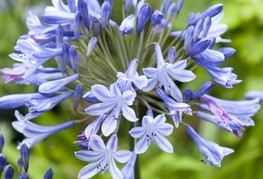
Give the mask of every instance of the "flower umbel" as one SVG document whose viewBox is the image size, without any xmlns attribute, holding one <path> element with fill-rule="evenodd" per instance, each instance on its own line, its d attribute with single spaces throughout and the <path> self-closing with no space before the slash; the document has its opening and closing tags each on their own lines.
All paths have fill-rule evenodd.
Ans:
<svg viewBox="0 0 263 179">
<path fill-rule="evenodd" d="M 163 152 L 174 153 L 174 148 L 168 137 L 172 135 L 174 127 L 178 128 L 185 124 L 187 131 L 204 156 L 207 163 L 219 167 L 224 156 L 231 154 L 233 150 L 204 139 L 190 126 L 191 118 L 196 126 L 196 116 L 240 137 L 246 126 L 254 126 L 252 118 L 259 109 L 259 99 L 254 97 L 259 94 L 261 100 L 263 95 L 259 93 L 248 93 L 247 97 L 251 100 L 233 101 L 220 99 L 209 94 L 210 90 L 220 85 L 224 88 L 233 88 L 236 84 L 241 82 L 233 71 L 233 67 L 220 67 L 225 61 L 235 53 L 235 49 L 228 47 L 220 47 L 230 39 L 224 39 L 223 34 L 228 29 L 227 25 L 220 22 L 223 16 L 223 4 L 216 4 L 199 13 L 190 13 L 184 30 L 175 30 L 184 1 L 162 0 L 159 8 L 142 0 L 123 0 L 122 15 L 118 16 L 115 11 L 117 3 L 112 0 L 99 1 L 95 0 L 52 0 L 52 5 L 46 7 L 42 15 L 29 14 L 27 21 L 29 32 L 18 39 L 13 52 L 9 55 L 15 62 L 12 67 L 0 69 L 3 75 L 2 79 L 6 84 L 11 83 L 18 85 L 32 85 L 31 91 L 23 94 L 9 94 L 0 98 L 0 109 L 16 109 L 15 115 L 18 121 L 12 122 L 13 127 L 26 137 L 17 147 L 22 150 L 23 157 L 18 165 L 22 167 L 21 177 L 28 178 L 27 169 L 28 156 L 25 147 L 31 148 L 52 134 L 71 127 L 76 123 L 83 123 L 82 129 L 75 142 L 82 150 L 75 152 L 76 158 L 89 163 L 79 171 L 78 178 L 89 178 L 108 171 L 113 178 L 139 178 L 138 167 L 139 156 L 150 150 L 151 144 L 155 143 Z M 44 126 L 32 121 L 53 110 L 57 110 L 57 105 L 62 105 L 64 110 L 75 111 L 81 119 L 70 120 L 66 119 L 58 124 L 51 126 Z M 15 170 L 7 162 L 6 158 L 1 153 L 0 158 L 0 172 L 4 171 L 4 176 L 12 178 Z M 198 72 L 194 69 L 202 67 L 213 82 L 202 81 L 198 86 Z M 117 150 L 120 146 L 124 147 L 127 145 L 118 145 L 118 141 L 122 142 L 125 136 L 129 138 L 130 150 Z M 28 111 L 25 117 L 18 111 L 20 107 L 26 107 Z M 52 170 L 48 170 L 43 178 L 48 179 L 53 177 Z M 200 90 L 192 91 L 191 81 L 195 81 L 195 87 L 200 86 Z M 0 140 L 0 148 L 2 153 L 3 140 Z M 120 164 L 116 165 L 115 161 L 126 164 Z M 118 21 L 113 17 L 121 17 Z"/>
</svg>

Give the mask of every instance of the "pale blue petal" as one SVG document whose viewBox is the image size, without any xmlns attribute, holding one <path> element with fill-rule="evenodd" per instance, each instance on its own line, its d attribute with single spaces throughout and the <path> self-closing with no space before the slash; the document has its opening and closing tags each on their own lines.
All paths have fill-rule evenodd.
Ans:
<svg viewBox="0 0 263 179">
<path fill-rule="evenodd" d="M 135 112 L 132 108 L 127 106 L 128 105 L 123 105 L 122 108 L 122 113 L 124 117 L 128 120 L 132 122 L 138 121 L 138 117 L 137 119 Z"/>
<path fill-rule="evenodd" d="M 118 143 L 118 139 L 116 134 L 112 134 L 110 138 L 107 143 L 106 148 L 110 150 L 115 152 L 116 150 L 117 152 Z"/>
<path fill-rule="evenodd" d="M 156 76 L 155 78 L 149 79 L 148 82 L 147 86 L 142 89 L 143 91 L 147 92 L 151 90 L 155 87 L 158 82 L 158 78 Z"/>
<path fill-rule="evenodd" d="M 90 178 L 97 174 L 98 172 L 97 167 L 100 162 L 99 160 L 98 162 L 94 163 L 92 163 L 84 167 L 79 171 L 78 176 L 79 179 L 85 179 Z"/>
<path fill-rule="evenodd" d="M 147 127 L 148 125 L 152 124 L 154 119 L 152 118 L 154 117 L 150 116 L 146 115 L 148 116 L 144 116 L 142 120 L 142 125 L 143 127 Z"/>
<path fill-rule="evenodd" d="M 113 95 L 110 92 L 105 86 L 101 85 L 93 85 L 91 88 L 92 93 L 95 97 L 96 96 L 97 99 L 103 102 L 105 102 L 111 100 L 112 100 Z"/>
<path fill-rule="evenodd" d="M 113 102 L 101 103 L 94 104 L 85 109 L 85 110 L 88 114 L 97 116 L 100 115 L 110 112 L 115 106 L 116 108 L 116 103 L 114 100 Z"/>
<path fill-rule="evenodd" d="M 158 72 L 158 69 L 151 67 L 147 67 L 149 68 L 143 68 L 143 72 L 145 76 L 146 75 L 148 78 L 152 78 L 155 77 L 157 72 Z"/>
<path fill-rule="evenodd" d="M 94 151 L 103 151 L 107 148 L 106 147 L 103 140 L 102 141 L 101 137 L 95 134 L 93 134 L 90 138 L 89 142 L 90 148 Z"/>
<path fill-rule="evenodd" d="M 130 134 L 133 138 L 140 138 L 145 135 L 146 131 L 147 130 L 143 127 L 136 127 L 132 128 L 129 132 Z"/>
<path fill-rule="evenodd" d="M 166 119 L 165 115 L 163 114 L 161 114 L 157 116 L 153 119 L 153 123 L 155 123 L 155 125 L 163 125 L 165 123 Z"/>
<path fill-rule="evenodd" d="M 117 151 L 114 156 L 114 159 L 119 162 L 122 163 L 126 163 L 131 157 L 132 152 L 131 152 L 127 150 L 119 150 L 121 151 Z"/>
<path fill-rule="evenodd" d="M 117 126 L 117 119 L 111 117 L 107 117 L 103 123 L 102 124 L 101 130 L 102 130 L 103 135 L 108 136 L 114 132 Z"/>
<path fill-rule="evenodd" d="M 130 91 L 124 91 L 122 95 L 122 97 L 126 104 L 130 106 L 131 105 L 132 105 L 134 100 L 136 96 L 136 94 L 134 92 Z"/>
<path fill-rule="evenodd" d="M 146 76 L 142 75 L 142 76 L 137 77 L 133 82 L 135 86 L 139 89 L 141 89 L 147 86 L 148 82 L 148 80 Z"/>
<path fill-rule="evenodd" d="M 157 66 L 159 67 L 165 63 L 161 49 L 159 44 L 157 42 L 155 45 L 155 51 L 157 62 Z"/>
<path fill-rule="evenodd" d="M 149 147 L 150 145 L 150 143 L 145 136 L 142 138 L 136 143 L 135 148 L 135 153 L 138 154 L 144 153 Z"/>
<path fill-rule="evenodd" d="M 123 176 L 121 172 L 116 165 L 113 159 L 109 161 L 109 171 L 110 173 L 112 178 L 117 179 L 123 179 Z"/>
<path fill-rule="evenodd" d="M 173 130 L 173 126 L 171 124 L 167 123 L 166 123 L 162 125 L 157 127 L 156 125 L 155 129 L 159 134 L 163 136 L 167 136 L 171 134 Z"/>
<path fill-rule="evenodd" d="M 79 151 L 75 152 L 76 159 L 77 157 L 80 160 L 87 162 L 94 162 L 100 160 L 103 156 L 104 158 L 104 153 L 102 152 L 97 152 L 93 151 L 81 150 L 83 151 Z"/>
<path fill-rule="evenodd" d="M 158 148 L 160 148 L 164 151 L 168 153 L 173 153 L 173 147 L 171 143 L 164 137 L 160 135 L 157 134 L 155 137 L 156 144 L 160 147 Z"/>
</svg>

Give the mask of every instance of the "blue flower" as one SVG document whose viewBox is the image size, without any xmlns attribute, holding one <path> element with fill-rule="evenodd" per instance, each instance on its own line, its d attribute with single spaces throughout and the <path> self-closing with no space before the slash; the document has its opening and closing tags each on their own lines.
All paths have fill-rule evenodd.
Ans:
<svg viewBox="0 0 263 179">
<path fill-rule="evenodd" d="M 73 126 L 75 124 L 74 121 L 70 121 L 54 126 L 46 126 L 38 125 L 33 123 L 28 120 L 26 120 L 22 114 L 17 111 L 15 111 L 15 115 L 18 121 L 16 121 L 12 122 L 12 126 L 19 132 L 23 134 L 26 138 L 22 142 L 18 144 L 18 150 L 24 144 L 26 144 L 28 148 L 30 148 L 47 137 L 54 133 L 56 133 L 63 130 Z"/>
<path fill-rule="evenodd" d="M 89 143 L 91 150 L 84 150 L 75 152 L 75 156 L 79 159 L 86 162 L 93 162 L 88 165 L 84 167 L 79 171 L 78 178 L 84 179 L 85 178 L 90 178 L 97 174 L 97 173 L 104 174 L 105 171 L 109 170 L 110 174 L 111 174 L 112 178 L 121 179 L 123 179 L 123 176 L 121 172 L 118 168 L 115 163 L 115 160 L 121 163 L 125 163 L 129 160 L 131 156 L 131 152 L 126 150 L 117 151 L 118 141 L 117 135 L 113 134 L 108 141 L 106 147 L 103 141 L 99 136 L 95 134 L 91 136 Z"/>
<path fill-rule="evenodd" d="M 45 95 L 52 95 L 61 90 L 64 90 L 65 86 L 70 83 L 78 79 L 78 74 L 77 74 L 70 76 L 60 79 L 47 82 L 44 83 L 39 86 L 38 91 L 40 94 Z"/>
<path fill-rule="evenodd" d="M 29 109 L 29 113 L 26 116 L 27 119 L 31 119 L 42 114 L 43 113 L 52 109 L 58 104 L 72 96 L 73 92 L 71 91 L 67 91 L 69 92 L 64 92 L 59 95 L 52 97 L 44 97 L 46 96 L 38 97 L 32 97 L 26 100 L 25 104 L 28 108 Z"/>
<path fill-rule="evenodd" d="M 181 123 L 182 122 L 183 114 L 184 113 L 188 115 L 192 115 L 192 113 L 191 106 L 189 104 L 181 102 L 178 102 L 168 96 L 161 88 L 157 88 L 156 91 L 159 97 L 165 102 L 166 106 L 168 109 L 170 113 L 169 114 L 173 120 L 175 127 L 179 127 L 179 123 Z"/>
<path fill-rule="evenodd" d="M 0 109 L 12 109 L 20 107 L 24 105 L 26 101 L 30 98 L 39 98 L 43 95 L 41 95 L 37 93 L 29 93 L 25 94 L 13 94 L 1 97 L 0 100 Z"/>
<path fill-rule="evenodd" d="M 110 86 L 110 90 L 108 90 L 105 86 L 101 85 L 96 85 L 92 86 L 91 91 L 92 93 L 101 103 L 94 104 L 86 108 L 86 112 L 91 115 L 99 116 L 103 114 L 108 114 L 102 125 L 102 131 L 105 136 L 108 136 L 113 133 L 116 128 L 118 123 L 119 123 L 119 117 L 121 113 L 128 121 L 134 122 L 138 120 L 133 109 L 130 106 L 132 105 L 136 95 L 135 93 L 129 90 L 122 92 L 120 90 L 115 83 Z"/>
<path fill-rule="evenodd" d="M 201 118 L 213 123 L 224 129 L 234 133 L 237 137 L 241 136 L 240 132 L 238 131 L 243 130 L 244 130 L 244 126 L 253 126 L 254 124 L 253 120 L 250 118 L 259 110 L 260 106 L 259 103 L 259 99 L 250 100 L 238 101 L 233 101 L 218 99 L 214 97 L 207 95 L 205 95 L 199 98 L 204 103 L 197 103 L 198 106 L 203 109 L 211 112 L 214 115 L 205 114 L 201 112 L 199 112 L 195 115 L 197 115 Z"/>
<path fill-rule="evenodd" d="M 142 126 L 140 127 L 135 127 L 131 129 L 129 133 L 133 137 L 137 139 L 140 138 L 138 142 L 136 143 L 135 148 L 135 152 L 138 154 L 144 153 L 149 147 L 152 142 L 155 141 L 159 148 L 168 153 L 173 153 L 173 147 L 171 144 L 164 136 L 167 136 L 171 134 L 173 130 L 173 126 L 171 124 L 165 123 L 166 119 L 165 114 L 161 114 L 153 118 L 153 116 L 149 115 L 144 116 L 142 120 Z"/>
<path fill-rule="evenodd" d="M 215 143 L 204 139 L 194 131 L 194 129 L 188 125 L 186 127 L 188 133 L 197 145 L 200 151 L 205 158 L 205 162 L 209 163 L 210 165 L 219 167 L 221 166 L 221 162 L 223 159 L 223 157 L 234 152 L 235 151 L 229 148 L 223 147 L 222 147 Z"/>
<path fill-rule="evenodd" d="M 192 80 L 196 77 L 193 73 L 192 71 L 183 69 L 186 67 L 187 60 L 183 60 L 173 63 L 175 64 L 166 63 L 164 60 L 159 44 L 155 44 L 155 51 L 157 62 L 157 68 L 150 67 L 146 68 L 143 69 L 144 74 L 149 78 L 148 84 L 143 90 L 147 92 L 151 90 L 158 84 L 159 87 L 163 87 L 166 93 L 172 96 L 175 100 L 180 101 L 182 101 L 182 95 L 180 90 L 173 80 L 176 80 L 182 82 L 188 82 Z"/>
<path fill-rule="evenodd" d="M 117 74 L 118 79 L 117 82 L 116 82 L 119 87 L 121 91 L 130 90 L 134 92 L 135 92 L 135 90 L 132 85 L 134 85 L 139 89 L 141 89 L 147 86 L 148 80 L 146 76 L 144 75 L 139 76 L 138 71 L 137 73 L 136 69 L 137 71 L 138 61 L 139 60 L 135 59 L 131 61 L 125 73 L 119 72 Z"/>
</svg>

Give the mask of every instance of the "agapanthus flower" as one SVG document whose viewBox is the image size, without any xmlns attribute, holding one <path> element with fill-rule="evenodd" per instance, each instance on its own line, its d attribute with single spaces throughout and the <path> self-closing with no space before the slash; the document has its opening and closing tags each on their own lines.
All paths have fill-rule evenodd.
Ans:
<svg viewBox="0 0 263 179">
<path fill-rule="evenodd" d="M 132 105 L 136 95 L 135 93 L 129 90 L 122 92 L 121 91 L 116 84 L 111 84 L 109 91 L 105 86 L 99 85 L 94 85 L 91 90 L 92 94 L 99 100 L 102 102 L 100 103 L 94 104 L 86 108 L 86 112 L 91 115 L 95 115 L 108 114 L 108 115 L 102 124 L 101 128 L 104 135 L 108 136 L 112 133 L 113 133 L 117 126 L 120 114 L 122 113 L 123 116 L 128 120 L 132 122 L 134 122 L 138 120 L 133 109 L 130 106 Z"/>
<path fill-rule="evenodd" d="M 148 83 L 146 87 L 142 89 L 145 91 L 149 91 L 151 90 L 157 85 L 164 88 L 165 92 L 170 95 L 175 99 L 182 102 L 182 98 L 181 91 L 173 80 L 176 80 L 182 82 L 188 82 L 193 80 L 196 76 L 189 70 L 185 70 L 186 65 L 187 61 L 185 60 L 180 61 L 173 64 L 172 64 L 165 62 L 159 44 L 155 44 L 155 51 L 157 62 L 157 68 L 150 67 L 146 68 L 143 69 L 145 75 L 149 78 L 150 78 Z"/>
<path fill-rule="evenodd" d="M 88 178 L 92 177 L 98 173 L 103 174 L 104 174 L 105 171 L 109 170 L 113 178 L 119 179 L 123 178 L 123 176 L 121 172 L 118 168 L 115 163 L 115 160 L 121 163 L 125 163 L 129 160 L 131 156 L 131 152 L 126 150 L 123 150 L 117 151 L 118 141 L 117 135 L 115 134 L 112 135 L 106 145 L 105 145 L 103 141 L 99 136 L 95 134 L 91 136 L 89 143 L 91 150 L 84 150 L 75 152 L 75 156 L 79 159 L 83 161 L 89 162 L 93 162 L 92 163 L 86 166 L 81 169 L 78 175 L 79 178 Z"/>
<path fill-rule="evenodd" d="M 76 122 L 85 124 L 75 142 L 82 150 L 75 153 L 76 158 L 91 163 L 81 169 L 78 178 L 88 178 L 108 170 L 113 178 L 124 178 L 131 179 L 137 176 L 135 173 L 139 156 L 147 151 L 152 143 L 156 143 L 159 148 L 165 152 L 173 153 L 173 146 L 166 137 L 172 134 L 173 128 L 185 125 L 188 132 L 198 146 L 206 161 L 212 165 L 219 167 L 224 156 L 234 151 L 203 139 L 190 126 L 192 116 L 196 119 L 200 118 L 234 134 L 239 137 L 246 126 L 254 125 L 252 117 L 259 109 L 259 100 L 254 93 L 246 95 L 252 100 L 237 101 L 223 100 L 209 95 L 211 88 L 216 88 L 218 83 L 225 88 L 233 88 L 235 84 L 242 82 L 233 71 L 233 67 L 222 67 L 227 59 L 235 53 L 235 49 L 228 47 L 216 48 L 218 43 L 231 41 L 222 37 L 228 26 L 220 22 L 223 15 L 223 4 L 216 4 L 199 13 L 191 13 L 188 17 L 187 26 L 181 30 L 177 28 L 177 23 L 184 1 L 162 0 L 159 9 L 143 0 L 123 0 L 122 15 L 118 20 L 114 19 L 116 15 L 113 0 L 100 1 L 96 0 L 52 0 L 52 5 L 46 7 L 42 15 L 30 13 L 27 18 L 28 33 L 19 37 L 14 48 L 14 52 L 9 55 L 15 62 L 12 67 L 0 69 L 4 83 L 13 83 L 33 86 L 32 91 L 22 94 L 10 94 L 0 98 L 0 109 L 15 109 L 23 106 L 28 109 L 28 113 L 24 116 L 16 110 L 15 114 L 18 120 L 12 123 L 14 128 L 26 137 L 18 146 L 25 144 L 30 148 L 53 133 L 72 127 Z M 57 106 L 66 101 L 72 100 L 72 105 L 65 105 L 62 110 L 72 108 L 77 113 L 81 113 L 82 119 L 69 120 L 53 126 L 42 126 L 32 121 L 39 116 L 52 110 Z M 194 69 L 202 67 L 213 82 L 205 82 L 198 91 L 193 90 L 190 82 L 196 79 L 197 74 Z M 117 151 L 119 135 L 127 136 L 132 140 L 129 150 Z M 12 168 L 5 166 L 5 175 L 13 176 Z M 123 163 L 128 163 L 120 170 L 114 160 Z M 46 179 L 52 178 L 52 171 L 48 170 L 44 177 Z M 21 177 L 28 177 L 27 172 L 21 171 Z M 26 167 L 21 159 L 19 164 Z M 3 155 L 1 161 L 6 164 Z M 189 120 L 184 120 L 185 114 Z"/>
<path fill-rule="evenodd" d="M 12 126 L 19 132 L 23 134 L 26 138 L 22 142 L 18 144 L 18 148 L 20 149 L 20 147 L 24 144 L 25 144 L 30 148 L 47 137 L 52 134 L 63 130 L 73 126 L 75 124 L 74 121 L 70 121 L 60 124 L 56 126 L 44 126 L 32 123 L 31 121 L 25 119 L 23 115 L 17 111 L 15 111 L 15 116 L 16 114 L 17 121 L 12 122 Z"/>
<path fill-rule="evenodd" d="M 205 158 L 205 162 L 209 163 L 210 165 L 219 167 L 221 166 L 221 162 L 224 156 L 229 155 L 229 154 L 234 152 L 234 150 L 229 148 L 219 146 L 219 145 L 215 143 L 202 138 L 201 136 L 197 134 L 193 128 L 189 126 L 186 126 L 187 131 L 188 133 L 197 145 L 201 153 L 202 153 Z"/>
<path fill-rule="evenodd" d="M 164 136 L 167 136 L 171 134 L 173 130 L 173 126 L 171 124 L 165 123 L 166 119 L 165 114 L 161 114 L 153 118 L 153 116 L 149 115 L 144 116 L 142 120 L 142 126 L 140 127 L 136 127 L 132 128 L 130 132 L 129 132 L 132 137 L 140 139 L 139 140 L 135 146 L 135 153 L 139 154 L 143 153 L 149 148 L 150 144 L 154 141 L 158 146 L 160 148 L 164 151 L 168 153 L 172 153 L 173 151 L 173 147 L 171 144 Z"/>
</svg>

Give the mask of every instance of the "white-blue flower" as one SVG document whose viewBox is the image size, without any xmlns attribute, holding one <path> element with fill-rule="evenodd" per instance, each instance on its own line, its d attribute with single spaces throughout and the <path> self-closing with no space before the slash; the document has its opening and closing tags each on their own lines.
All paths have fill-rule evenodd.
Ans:
<svg viewBox="0 0 263 179">
<path fill-rule="evenodd" d="M 161 114 L 153 118 L 153 116 L 147 115 L 143 117 L 142 122 L 142 126 L 140 127 L 135 127 L 129 131 L 130 135 L 135 138 L 140 138 L 140 140 L 136 143 L 135 148 L 135 152 L 138 154 L 144 153 L 149 147 L 153 140 L 154 141 L 155 141 L 159 148 L 168 153 L 173 153 L 173 147 L 171 144 L 164 136 L 167 136 L 171 134 L 173 130 L 173 126 L 169 123 L 165 123 L 166 119 L 165 114 Z"/>
<path fill-rule="evenodd" d="M 137 59 L 133 59 L 130 63 L 125 73 L 119 72 L 117 73 L 118 81 L 117 79 L 117 84 L 118 84 L 121 91 L 128 90 L 130 90 L 135 92 L 133 85 L 140 89 L 145 88 L 143 87 L 147 86 L 148 80 L 146 76 L 144 75 L 139 76 L 138 71 L 137 73 L 136 69 L 137 71 L 138 61 Z"/>
<path fill-rule="evenodd" d="M 130 151 L 124 150 L 117 151 L 118 141 L 117 135 L 113 134 L 108 141 L 106 147 L 100 136 L 94 134 L 94 135 L 91 136 L 89 143 L 91 150 L 84 150 L 76 152 L 75 151 L 75 156 L 82 161 L 91 162 L 93 162 L 84 167 L 79 171 L 78 178 L 83 179 L 90 178 L 97 174 L 97 173 L 104 174 L 108 169 L 113 179 L 122 179 L 124 178 L 121 172 L 118 168 L 115 163 L 115 160 L 121 163 L 126 163 L 130 158 L 132 153 Z"/>
<path fill-rule="evenodd" d="M 94 104 L 86 108 L 86 112 L 91 115 L 98 116 L 102 115 L 103 114 L 108 114 L 103 123 L 101 128 L 102 132 L 105 136 L 108 136 L 113 133 L 116 128 L 119 121 L 119 117 L 121 113 L 128 121 L 134 122 L 138 120 L 133 109 L 130 106 L 132 105 L 136 95 L 135 93 L 129 90 L 121 92 L 118 86 L 115 83 L 111 85 L 109 91 L 106 87 L 102 85 L 96 85 L 92 86 L 91 91 L 91 92 L 101 103 Z"/>
<path fill-rule="evenodd" d="M 171 95 L 174 99 L 178 101 L 182 101 L 182 95 L 180 90 L 173 80 L 176 80 L 182 82 L 188 82 L 192 80 L 196 77 L 194 73 L 193 72 L 189 70 L 185 70 L 185 69 L 187 62 L 186 60 L 181 60 L 172 64 L 170 63 L 166 63 L 164 60 L 159 44 L 156 43 L 155 47 L 155 51 L 157 62 L 157 68 L 150 67 L 146 68 L 143 69 L 144 74 L 149 78 L 148 84 L 143 90 L 147 92 L 148 91 L 152 90 L 158 83 L 159 87 L 163 87 L 166 93 Z"/>
</svg>

